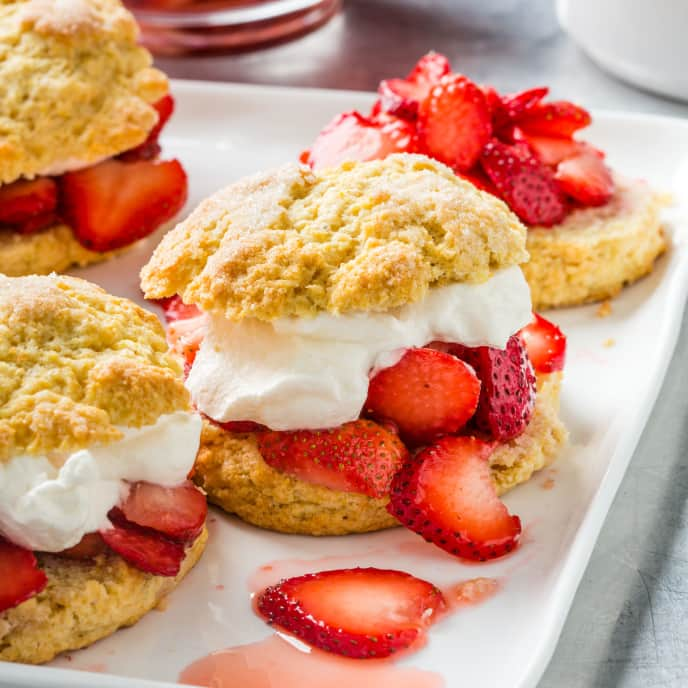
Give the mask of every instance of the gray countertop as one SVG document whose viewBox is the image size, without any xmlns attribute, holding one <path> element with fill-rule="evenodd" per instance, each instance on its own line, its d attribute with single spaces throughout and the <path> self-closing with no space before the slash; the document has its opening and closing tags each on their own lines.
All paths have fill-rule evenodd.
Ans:
<svg viewBox="0 0 688 688">
<path fill-rule="evenodd" d="M 662 392 L 605 524 L 550 665 L 539 688 L 688 686 L 688 466 L 688 327 L 684 326 Z M 240 55 L 163 59 L 158 62 L 172 77 L 196 78 L 287 85 L 373 90 L 381 77 L 405 75 L 417 57 L 432 48 L 449 55 L 454 68 L 507 91 L 543 84 L 550 86 L 555 97 L 565 97 L 596 107 L 688 116 L 688 105 L 661 99 L 626 86 L 598 70 L 558 29 L 551 0 L 424 0 L 345 0 L 345 11 L 324 28 L 294 42 Z"/>
</svg>

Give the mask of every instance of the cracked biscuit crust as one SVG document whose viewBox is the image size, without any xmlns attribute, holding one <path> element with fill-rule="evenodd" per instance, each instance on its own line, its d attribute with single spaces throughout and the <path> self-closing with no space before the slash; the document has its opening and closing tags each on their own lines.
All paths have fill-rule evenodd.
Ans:
<svg viewBox="0 0 688 688">
<path fill-rule="evenodd" d="M 578 209 L 571 213 L 564 222 L 553 228 L 532 228 L 528 231 L 527 246 L 531 260 L 521 267 L 530 286 L 534 310 L 582 304 L 614 297 L 626 285 L 639 279 L 652 271 L 655 261 L 667 248 L 667 241 L 661 226 L 660 212 L 669 202 L 665 196 L 654 191 L 643 181 L 617 179 L 617 192 L 610 202 L 603 207 Z"/>
<path fill-rule="evenodd" d="M 0 3 L 0 184 L 9 183 L 21 177 L 58 173 L 56 168 L 67 163 L 88 165 L 141 144 L 157 121 L 157 113 L 151 105 L 168 91 L 166 75 L 151 67 L 151 55 L 137 44 L 138 29 L 132 15 L 115 0 L 6 0 Z"/>
<path fill-rule="evenodd" d="M 85 647 L 115 632 L 118 628 L 132 625 L 158 604 L 165 595 L 172 591 L 197 562 L 204 550 L 209 535 L 205 529 L 188 550 L 179 574 L 175 577 L 162 577 L 145 573 L 129 565 L 116 554 L 101 555 L 92 561 L 76 561 L 50 555 L 38 555 L 39 564 L 48 576 L 48 585 L 41 593 L 16 607 L 0 613 L 0 660 L 36 664 L 47 662 L 60 653 Z"/>
<path fill-rule="evenodd" d="M 155 316 L 128 300 L 110 295 L 95 285 L 73 277 L 39 276 L 10 278 L 0 275 L 0 464 L 18 454 L 46 454 L 52 452 L 71 452 L 97 443 L 106 444 L 122 438 L 119 426 L 139 427 L 154 423 L 161 415 L 189 408 L 188 392 L 184 388 L 179 361 L 169 353 L 162 325 Z"/>
<path fill-rule="evenodd" d="M 207 492 L 209 501 L 255 525 L 280 532 L 316 535 L 339 535 L 382 530 L 399 524 L 386 510 L 387 498 L 375 499 L 361 494 L 333 490 L 297 479 L 267 465 L 262 458 L 253 435 L 228 432 L 205 420 L 193 480 Z M 538 388 L 535 412 L 525 432 L 520 436 L 498 447 L 491 457 L 492 477 L 499 495 L 529 479 L 534 472 L 551 463 L 567 440 L 567 432 L 558 416 L 561 373 L 538 376 Z"/>
<path fill-rule="evenodd" d="M 420 155 L 392 155 L 384 160 L 343 164 L 336 168 L 315 172 L 304 166 L 290 165 L 243 179 L 211 196 L 165 237 L 142 272 L 142 285 L 148 299 L 180 294 L 184 301 L 234 320 L 252 317 L 267 321 L 286 316 L 308 317 L 324 310 L 336 314 L 358 311 L 381 311 L 421 300 L 430 287 L 459 281 L 483 282 L 496 270 L 526 261 L 525 228 L 503 202 L 477 189 L 437 162 Z"/>
</svg>

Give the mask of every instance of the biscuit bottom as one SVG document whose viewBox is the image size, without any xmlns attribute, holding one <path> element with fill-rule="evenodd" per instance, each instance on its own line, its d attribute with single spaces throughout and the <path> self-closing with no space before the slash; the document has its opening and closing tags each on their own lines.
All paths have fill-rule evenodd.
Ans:
<svg viewBox="0 0 688 688">
<path fill-rule="evenodd" d="M 49 274 L 53 272 L 62 272 L 73 266 L 83 266 L 102 261 L 113 256 L 116 252 L 96 252 L 86 249 L 77 241 L 71 228 L 63 224 L 58 224 L 32 234 L 25 235 L 9 230 L 0 230 L 0 273 L 13 277 L 35 274 Z"/>
<path fill-rule="evenodd" d="M 228 432 L 205 420 L 193 480 L 207 492 L 208 500 L 254 525 L 281 532 L 317 535 L 337 535 L 375 531 L 399 525 L 386 509 L 388 497 L 375 499 L 359 493 L 337 491 L 300 480 L 270 467 L 263 460 L 253 435 Z M 538 376 L 538 391 L 535 412 L 527 429 L 521 436 L 498 447 L 491 457 L 492 475 L 499 494 L 530 478 L 533 472 L 551 463 L 568 435 L 558 416 L 561 373 Z"/>
<path fill-rule="evenodd" d="M 660 219 L 660 211 L 666 204 L 665 197 L 653 191 L 645 182 L 617 180 L 617 191 L 611 201 L 604 206 L 578 209 L 571 213 L 563 223 L 552 228 L 532 228 L 528 231 L 527 246 L 531 260 L 521 266 L 530 287 L 534 310 L 583 304 L 613 297 L 625 286 L 650 273 L 658 256 L 664 252 L 667 246 Z"/>
<path fill-rule="evenodd" d="M 123 627 L 132 625 L 159 603 L 161 599 L 173 589 L 198 561 L 206 545 L 208 534 L 206 528 L 187 551 L 179 573 L 176 577 L 163 577 L 145 573 L 129 565 L 116 554 L 103 555 L 90 562 L 71 560 L 46 554 L 38 555 L 40 565 L 48 576 L 48 585 L 41 593 L 21 604 L 0 614 L 0 660 L 37 664 L 49 661 L 61 652 L 83 648 Z"/>
</svg>

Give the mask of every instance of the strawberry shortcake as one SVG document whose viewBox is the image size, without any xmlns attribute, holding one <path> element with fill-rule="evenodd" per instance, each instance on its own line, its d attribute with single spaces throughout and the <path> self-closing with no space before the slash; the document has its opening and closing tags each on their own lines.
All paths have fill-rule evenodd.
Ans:
<svg viewBox="0 0 688 688">
<path fill-rule="evenodd" d="M 117 0 L 13 0 L 0 5 L 0 214 L 0 273 L 12 276 L 47 273 L 99 261 L 145 237 L 179 211 L 187 198 L 187 177 L 178 160 L 159 160 L 158 134 L 174 108 L 166 76 L 151 66 L 151 55 L 137 44 L 138 30 L 134 19 Z"/>
<path fill-rule="evenodd" d="M 242 180 L 210 196 L 183 222 L 167 234 L 142 272 L 142 288 L 149 299 L 165 299 L 171 340 L 187 360 L 187 387 L 205 423 L 194 478 L 214 503 L 256 525 L 280 531 L 320 535 L 365 532 L 403 524 L 458 555 L 481 559 L 503 553 L 515 544 L 521 528 L 497 496 L 554 459 L 567 434 L 558 417 L 558 394 L 566 340 L 555 326 L 532 315 L 528 288 L 518 264 L 527 259 L 524 227 L 504 203 L 456 176 L 448 167 L 421 155 L 394 155 L 380 161 L 352 163 L 316 172 L 305 166 L 290 165 Z M 434 489 L 417 490 L 421 481 Z"/>
<path fill-rule="evenodd" d="M 177 358 L 169 354 L 159 319 L 129 301 L 109 295 L 94 285 L 76 278 L 52 276 L 0 277 L 0 660 L 33 663 L 47 662 L 60 652 L 80 648 L 135 622 L 158 603 L 196 563 L 205 547 L 207 506 L 204 494 L 187 480 L 199 446 L 202 421 L 191 409 Z"/>
<path fill-rule="evenodd" d="M 423 153 L 450 166 L 457 174 L 504 200 L 528 227 L 527 244 L 530 260 L 523 265 L 535 309 L 581 304 L 613 297 L 625 286 L 652 271 L 656 258 L 667 249 L 659 215 L 667 200 L 642 180 L 627 178 L 607 167 L 605 153 L 579 138 L 578 133 L 592 122 L 589 112 L 569 101 L 547 101 L 548 89 L 544 87 L 513 94 L 499 94 L 494 88 L 474 83 L 467 76 L 452 72 L 447 58 L 432 52 L 421 59 L 407 77 L 382 80 L 378 98 L 369 114 L 352 111 L 339 114 L 323 129 L 301 160 L 317 170 L 347 160 L 369 160 L 400 152 Z"/>
</svg>

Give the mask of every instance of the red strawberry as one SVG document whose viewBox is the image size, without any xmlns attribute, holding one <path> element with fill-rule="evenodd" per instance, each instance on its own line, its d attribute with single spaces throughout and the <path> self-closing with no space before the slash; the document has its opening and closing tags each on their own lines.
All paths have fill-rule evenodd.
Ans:
<svg viewBox="0 0 688 688">
<path fill-rule="evenodd" d="M 185 304 L 179 295 L 174 296 L 158 300 L 156 303 L 162 308 L 166 322 L 169 323 L 179 320 L 191 319 L 201 315 L 201 312 L 195 304 Z"/>
<path fill-rule="evenodd" d="M 446 608 L 446 603 L 440 591 L 433 585 L 403 572 L 370 568 L 357 568 L 342 570 L 329 570 L 288 579 L 264 590 L 258 597 L 258 609 L 267 621 L 293 634 L 303 641 L 322 650 L 356 659 L 382 658 L 411 646 Z"/>
<path fill-rule="evenodd" d="M 43 590 L 47 584 L 47 575 L 38 568 L 36 557 L 32 552 L 11 543 L 0 536 L 0 613 L 29 599 Z"/>
<path fill-rule="evenodd" d="M 22 234 L 29 235 L 37 232 L 44 228 L 59 224 L 60 221 L 57 212 L 53 210 L 32 217 L 14 226 L 13 229 Z"/>
<path fill-rule="evenodd" d="M 455 172 L 458 176 L 470 182 L 478 188 L 491 194 L 499 196 L 499 194 L 489 178 L 480 167 L 476 166 L 469 172 Z"/>
<path fill-rule="evenodd" d="M 522 92 L 512 94 L 508 94 L 501 97 L 501 101 L 506 115 L 509 121 L 520 119 L 528 113 L 532 111 L 549 92 L 548 87 L 535 87 Z"/>
<path fill-rule="evenodd" d="M 566 213 L 565 201 L 551 171 L 536 158 L 524 144 L 508 145 L 494 139 L 484 147 L 480 160 L 483 168 L 501 196 L 518 216 L 527 224 L 550 226 L 562 220 Z"/>
<path fill-rule="evenodd" d="M 288 432 L 269 431 L 257 434 L 259 449 L 266 463 L 276 469 L 308 482 L 322 485 L 335 490 L 358 492 L 377 498 L 385 496 L 388 492 L 391 479 L 409 454 L 398 436 L 369 420 L 357 420 L 333 429 L 292 431 Z"/>
<path fill-rule="evenodd" d="M 503 105 L 502 98 L 494 87 L 487 85 L 479 85 L 480 90 L 483 92 L 490 115 L 494 131 L 508 123 L 508 117 Z"/>
<path fill-rule="evenodd" d="M 53 213 L 57 205 L 57 185 L 51 177 L 40 177 L 33 180 L 19 180 L 12 183 L 0 186 L 0 224 L 7 224 L 20 226 L 37 218 Z"/>
<path fill-rule="evenodd" d="M 111 159 L 97 165 L 75 172 L 67 173 L 61 177 L 61 213 L 82 245 L 89 249 L 97 251 L 108 251 L 125 246 L 149 234 L 164 222 L 174 216 L 185 203 L 187 195 L 187 177 L 180 163 L 176 160 L 161 162 L 146 161 L 128 162 Z"/>
<path fill-rule="evenodd" d="M 119 158 L 126 161 L 151 160 L 155 158 L 159 155 L 161 149 L 158 140 L 161 131 L 164 126 L 171 116 L 174 110 L 174 100 L 171 94 L 168 93 L 152 105 L 158 113 L 158 120 L 156 124 L 149 134 L 146 140 L 140 145 L 121 154 Z"/>
<path fill-rule="evenodd" d="M 171 541 L 156 533 L 134 528 L 115 526 L 111 529 L 100 531 L 101 536 L 108 546 L 130 564 L 139 570 L 156 575 L 165 576 L 176 576 L 179 572 L 182 561 L 185 555 L 184 545 Z"/>
<path fill-rule="evenodd" d="M 96 532 L 84 535 L 80 542 L 72 547 L 57 553 L 62 557 L 79 560 L 92 559 L 101 554 L 107 552 L 107 547 L 100 534 Z"/>
<path fill-rule="evenodd" d="M 176 487 L 166 487 L 146 482 L 137 482 L 132 485 L 127 499 L 111 513 L 110 518 L 123 526 L 122 518 L 128 523 L 154 531 L 172 540 L 187 543 L 194 541 L 203 529 L 207 514 L 207 505 L 205 497 L 194 485 L 188 482 Z"/>
<path fill-rule="evenodd" d="M 376 105 L 383 111 L 403 119 L 411 121 L 416 119 L 420 103 L 425 99 L 431 87 L 435 85 L 444 76 L 450 73 L 450 66 L 446 57 L 437 53 L 431 52 L 420 59 L 413 69 L 405 79 L 394 78 L 381 81 L 378 90 L 381 98 Z M 373 114 L 377 114 L 374 109 Z"/>
<path fill-rule="evenodd" d="M 548 166 L 555 167 L 558 163 L 567 158 L 575 156 L 588 148 L 595 150 L 590 146 L 583 142 L 567 138 L 538 136 L 528 134 L 517 127 L 513 127 L 510 134 L 514 142 L 521 142 L 526 143 L 541 162 Z"/>
<path fill-rule="evenodd" d="M 237 433 L 251 433 L 267 431 L 270 429 L 265 426 L 251 421 L 234 421 L 220 422 L 210 419 L 210 421 L 227 431 Z"/>
<path fill-rule="evenodd" d="M 485 97 L 480 88 L 466 77 L 458 74 L 451 74 L 442 78 L 438 84 L 431 89 L 426 99 L 421 103 L 418 120 L 418 127 L 421 143 L 431 156 L 460 171 L 469 171 L 477 161 L 483 148 L 491 137 L 491 120 Z"/>
<path fill-rule="evenodd" d="M 335 166 L 347 160 L 364 161 L 384 158 L 392 153 L 407 152 L 414 152 L 416 134 L 414 125 L 395 117 L 392 121 L 381 122 L 365 117 L 357 112 L 347 112 L 337 116 L 322 130 L 308 152 L 308 163 L 314 170 Z"/>
<path fill-rule="evenodd" d="M 195 317 L 183 318 L 176 320 L 170 320 L 168 325 L 167 336 L 168 343 L 171 349 L 172 349 L 184 358 L 185 365 L 190 369 L 207 330 L 207 316 L 202 313 Z"/>
<path fill-rule="evenodd" d="M 562 161 L 558 164 L 555 174 L 555 178 L 562 190 L 579 202 L 587 206 L 598 206 L 607 203 L 613 195 L 615 187 L 611 172 L 605 164 L 603 159 L 593 152 L 585 151 Z"/>
<path fill-rule="evenodd" d="M 482 561 L 499 557 L 511 551 L 517 544 L 521 531 L 520 518 L 511 515 L 497 496 L 490 476 L 489 457 L 492 451 L 492 445 L 470 436 L 447 436 L 414 456 L 394 478 L 391 490 L 391 501 L 387 508 L 403 525 L 449 553 L 462 558 Z"/>
<path fill-rule="evenodd" d="M 535 313 L 533 321 L 519 332 L 519 337 L 525 348 L 535 371 L 539 373 L 547 373 L 562 370 L 564 366 L 566 349 L 566 337 L 556 325 Z"/>
<path fill-rule="evenodd" d="M 368 395 L 364 408 L 366 412 L 379 419 L 388 419 L 394 421 L 403 439 L 413 445 L 426 443 L 441 434 L 454 433 L 464 426 L 475 412 L 480 394 L 480 382 L 470 368 L 450 354 L 430 349 L 409 349 L 396 365 L 381 370 L 370 380 Z"/>
<path fill-rule="evenodd" d="M 473 422 L 478 429 L 501 443 L 519 435 L 524 431 L 531 419 L 534 407 L 536 390 L 534 374 L 525 349 L 518 336 L 514 335 L 509 340 L 505 350 L 488 347 L 466 347 L 459 345 L 453 345 L 451 352 L 470 365 L 475 371 L 481 383 L 480 398 Z"/>
<path fill-rule="evenodd" d="M 519 127 L 531 135 L 549 136 L 569 138 L 578 130 L 587 126 L 591 123 L 591 116 L 586 110 L 568 101 L 555 101 L 547 103 L 538 103 L 515 119 Z"/>
</svg>

